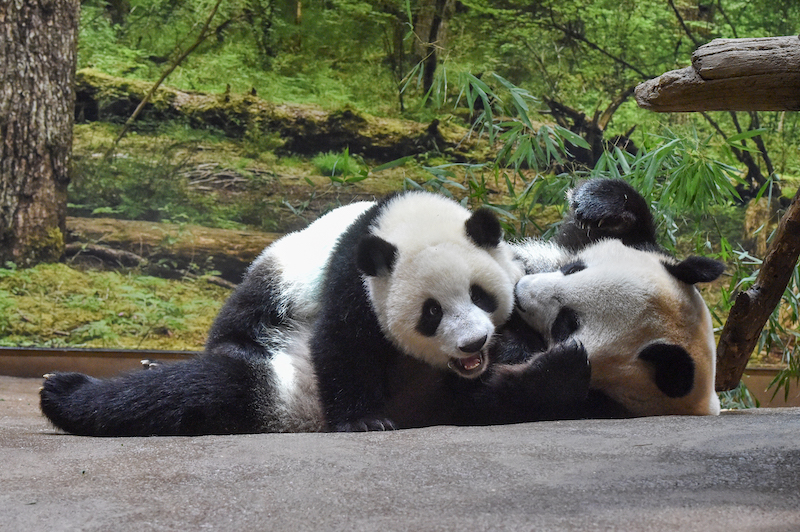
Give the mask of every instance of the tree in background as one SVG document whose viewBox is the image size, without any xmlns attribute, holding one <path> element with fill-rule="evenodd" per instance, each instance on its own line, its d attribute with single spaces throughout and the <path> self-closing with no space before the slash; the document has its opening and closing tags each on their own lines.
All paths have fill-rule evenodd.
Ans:
<svg viewBox="0 0 800 532">
<path fill-rule="evenodd" d="M 3 0 L 0 4 L 0 145 L 0 264 L 10 261 L 25 266 L 39 262 L 57 260 L 63 253 L 74 112 L 74 83 L 80 0 Z"/>
</svg>

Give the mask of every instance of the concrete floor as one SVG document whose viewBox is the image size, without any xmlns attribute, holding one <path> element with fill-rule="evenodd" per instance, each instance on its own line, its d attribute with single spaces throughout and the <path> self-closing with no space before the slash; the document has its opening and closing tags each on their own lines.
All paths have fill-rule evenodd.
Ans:
<svg viewBox="0 0 800 532">
<path fill-rule="evenodd" d="M 800 530 L 800 408 L 764 409 L 705 418 L 680 417 L 556 422 L 473 428 L 439 427 L 383 433 L 343 434 L 275 434 L 181 438 L 84 438 L 56 433 L 38 411 L 38 379 L 0 377 L 0 531 L 76 530 L 380 530 L 596 530 L 765 531 Z"/>
</svg>

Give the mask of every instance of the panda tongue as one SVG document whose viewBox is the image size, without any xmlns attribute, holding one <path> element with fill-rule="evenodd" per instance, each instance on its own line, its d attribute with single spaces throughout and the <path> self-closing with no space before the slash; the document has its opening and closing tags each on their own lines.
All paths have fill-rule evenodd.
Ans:
<svg viewBox="0 0 800 532">
<path fill-rule="evenodd" d="M 473 370 L 481 365 L 481 359 L 480 355 L 473 355 L 475 356 L 459 359 L 460 364 L 465 370 L 469 371 Z"/>
</svg>

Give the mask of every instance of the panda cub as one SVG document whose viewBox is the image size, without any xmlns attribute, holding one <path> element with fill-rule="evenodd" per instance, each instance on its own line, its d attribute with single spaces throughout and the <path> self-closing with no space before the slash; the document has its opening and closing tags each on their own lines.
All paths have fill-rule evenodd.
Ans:
<svg viewBox="0 0 800 532">
<path fill-rule="evenodd" d="M 56 374 L 46 379 L 41 395 L 42 412 L 58 427 L 76 434 L 109 435 L 190 434 L 319 430 L 371 430 L 448 423 L 488 423 L 508 410 L 506 400 L 527 404 L 525 419 L 549 418 L 562 412 L 560 397 L 570 404 L 580 401 L 588 384 L 589 370 L 585 354 L 566 352 L 578 366 L 560 361 L 560 348 L 549 359 L 564 370 L 545 371 L 543 361 L 527 370 L 518 399 L 515 386 L 503 385 L 493 394 L 492 378 L 482 379 L 503 336 L 496 333 L 508 320 L 514 307 L 513 287 L 523 271 L 503 239 L 499 221 L 487 210 L 469 211 L 443 196 L 409 191 L 374 203 L 359 203 L 333 211 L 303 231 L 288 236 L 267 248 L 249 269 L 244 280 L 223 307 L 210 331 L 205 354 L 194 360 L 106 380 L 75 374 Z M 538 335 L 517 334 L 514 340 L 515 349 L 541 350 Z"/>
<path fill-rule="evenodd" d="M 571 210 L 555 243 L 531 240 L 510 246 L 502 241 L 499 222 L 486 210 L 470 213 L 448 199 L 424 193 L 399 194 L 377 203 L 359 203 L 333 211 L 304 230 L 287 236 L 265 249 L 225 305 L 211 328 L 205 354 L 194 360 L 104 381 L 79 374 L 57 374 L 46 379 L 41 396 L 41 409 L 57 427 L 77 434 L 110 435 L 191 434 L 322 430 L 370 430 L 443 424 L 486 424 L 568 418 L 714 412 L 712 332 L 708 312 L 692 284 L 712 280 L 721 273 L 722 264 L 697 257 L 678 262 L 657 248 L 650 210 L 637 192 L 621 181 L 589 181 L 572 192 Z M 538 284 L 549 278 L 551 287 L 540 289 Z M 519 311 L 510 314 L 516 297 Z"/>
</svg>

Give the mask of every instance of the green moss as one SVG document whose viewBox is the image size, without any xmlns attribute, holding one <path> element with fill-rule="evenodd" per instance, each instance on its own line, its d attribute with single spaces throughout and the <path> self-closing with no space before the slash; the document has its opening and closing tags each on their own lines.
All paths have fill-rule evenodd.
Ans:
<svg viewBox="0 0 800 532">
<path fill-rule="evenodd" d="M 27 247 L 20 252 L 20 256 L 16 259 L 18 263 L 23 266 L 27 266 L 42 262 L 53 262 L 59 260 L 63 254 L 65 246 L 63 234 L 58 227 L 50 227 L 40 234 L 31 238 L 27 242 Z"/>
<path fill-rule="evenodd" d="M 0 269 L 0 345 L 17 345 L 103 347 L 202 350 L 210 324 L 230 291 L 201 279 L 176 281 L 118 272 L 79 271 L 64 264 L 41 264 L 31 269 Z"/>
</svg>

